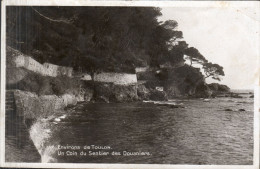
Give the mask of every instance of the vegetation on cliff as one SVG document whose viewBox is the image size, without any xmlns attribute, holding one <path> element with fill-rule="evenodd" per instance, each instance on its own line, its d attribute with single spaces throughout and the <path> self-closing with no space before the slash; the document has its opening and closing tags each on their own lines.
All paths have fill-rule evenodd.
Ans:
<svg viewBox="0 0 260 169">
<path fill-rule="evenodd" d="M 161 23 L 156 19 L 161 15 L 160 8 L 126 7 L 13 7 L 7 7 L 7 24 L 9 29 L 7 31 L 7 44 L 12 47 L 32 56 L 37 60 L 41 62 L 46 62 L 46 61 L 60 65 L 72 66 L 76 69 L 82 69 L 88 71 L 108 70 L 115 71 L 133 71 L 135 67 L 148 65 L 151 66 L 157 66 L 166 62 L 173 64 L 178 63 L 184 59 L 184 54 L 188 56 L 193 63 L 195 61 L 203 64 L 208 62 L 203 55 L 200 54 L 198 50 L 193 47 L 188 47 L 188 44 L 182 40 L 182 32 L 177 30 L 178 23 L 172 19 Z M 213 65 L 204 65 L 208 67 Z"/>
<path fill-rule="evenodd" d="M 159 8 L 145 7 L 44 7 L 21 7 L 9 6 L 7 10 L 7 45 L 22 52 L 31 56 L 41 63 L 46 62 L 64 66 L 71 66 L 77 71 L 88 72 L 93 77 L 94 73 L 102 71 L 119 72 L 134 72 L 136 67 L 144 66 L 148 66 L 155 69 L 160 69 L 161 73 L 155 77 L 157 81 L 165 86 L 168 92 L 192 95 L 197 91 L 194 87 L 205 83 L 205 78 L 211 77 L 216 80 L 220 80 L 220 76 L 224 76 L 223 66 L 209 62 L 195 47 L 191 47 L 184 41 L 182 32 L 177 29 L 178 23 L 173 20 L 168 20 L 164 22 L 159 22 L 157 18 L 162 15 Z M 160 65 L 168 65 L 171 69 L 185 60 L 190 60 L 190 64 L 176 70 L 162 69 Z M 198 69 L 193 67 L 193 63 L 202 64 L 203 73 Z M 178 80 L 174 77 L 177 73 Z"/>
</svg>

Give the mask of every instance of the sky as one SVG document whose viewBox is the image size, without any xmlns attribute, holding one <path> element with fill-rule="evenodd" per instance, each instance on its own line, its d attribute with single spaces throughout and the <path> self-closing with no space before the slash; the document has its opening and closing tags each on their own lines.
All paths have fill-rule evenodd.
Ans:
<svg viewBox="0 0 260 169">
<path fill-rule="evenodd" d="M 157 19 L 162 21 L 171 19 L 178 21 L 178 30 L 182 31 L 184 39 L 189 45 L 189 47 L 194 47 L 198 49 L 202 55 L 206 57 L 211 62 L 216 63 L 224 67 L 225 76 L 222 79 L 220 83 L 227 85 L 233 89 L 253 89 L 255 84 L 257 83 L 258 75 L 257 73 L 259 69 L 258 65 L 259 51 L 260 48 L 259 43 L 259 12 L 258 8 L 236 8 L 230 7 L 226 8 L 186 7 L 162 7 L 162 16 Z M 212 79 L 206 79 L 208 83 L 217 82 Z"/>
</svg>

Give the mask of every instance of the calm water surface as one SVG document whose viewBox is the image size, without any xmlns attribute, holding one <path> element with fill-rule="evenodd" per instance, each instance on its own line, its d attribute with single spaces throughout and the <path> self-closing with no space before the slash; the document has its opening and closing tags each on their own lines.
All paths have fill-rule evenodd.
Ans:
<svg viewBox="0 0 260 169">
<path fill-rule="evenodd" d="M 75 107 L 68 110 L 66 116 L 62 115 L 57 115 L 50 119 L 41 120 L 34 125 L 30 132 L 32 138 L 42 157 L 42 162 L 85 163 L 130 163 L 185 164 L 225 164 L 229 165 L 236 164 L 252 164 L 253 158 L 253 99 L 247 98 L 240 99 L 228 98 L 221 98 L 213 99 L 208 102 L 199 99 L 189 100 L 178 100 L 187 108 L 170 108 L 170 107 L 138 102 L 134 103 L 95 103 L 79 104 Z M 57 145 L 81 146 L 90 145 L 110 146 L 109 152 L 115 151 L 120 152 L 126 151 L 131 152 L 149 152 L 151 155 L 133 156 L 114 156 L 110 155 L 104 156 L 66 156 L 58 155 Z M 226 108 L 234 110 L 232 111 L 225 111 Z M 244 109 L 247 111 L 238 111 L 238 109 Z M 79 154 L 81 151 L 74 150 Z M 39 137 L 39 130 L 41 134 Z"/>
</svg>

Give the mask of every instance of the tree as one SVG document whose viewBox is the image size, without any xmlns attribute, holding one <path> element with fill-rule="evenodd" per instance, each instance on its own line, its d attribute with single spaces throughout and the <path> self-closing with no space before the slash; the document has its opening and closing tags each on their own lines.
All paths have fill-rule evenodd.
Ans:
<svg viewBox="0 0 260 169">
<path fill-rule="evenodd" d="M 172 66 L 184 61 L 184 55 L 190 56 L 191 63 L 196 62 L 203 64 L 207 74 L 217 79 L 216 74 L 222 75 L 223 73 L 218 70 L 218 66 L 213 74 L 213 67 L 208 64 L 206 59 L 200 54 L 198 50 L 192 47 L 188 49 L 188 45 L 183 39 L 183 33 L 177 29 L 178 23 L 174 20 L 168 20 L 164 22 L 158 22 L 157 17 L 161 15 L 160 8 L 146 7 L 73 7 L 37 6 L 33 7 L 27 6 L 7 6 L 7 45 L 19 50 L 24 53 L 31 56 L 41 63 L 46 62 L 64 66 L 70 66 L 77 70 L 81 70 L 89 73 L 93 76 L 95 72 L 104 71 L 133 73 L 135 67 L 144 66 L 157 67 L 165 63 Z"/>
<path fill-rule="evenodd" d="M 198 64 L 203 64 L 207 62 L 208 62 L 205 57 L 201 54 L 200 53 L 197 49 L 193 47 L 188 47 L 190 48 L 186 48 L 184 52 L 185 54 L 186 55 L 187 55 L 190 61 L 190 66 L 192 66 L 193 62 L 200 63 Z"/>
<path fill-rule="evenodd" d="M 206 63 L 203 64 L 203 69 L 206 76 L 205 75 L 205 79 L 209 77 L 213 78 L 212 79 L 220 81 L 220 76 L 224 76 L 225 75 L 223 69 L 223 67 L 217 64 L 214 64 L 210 62 Z"/>
<path fill-rule="evenodd" d="M 79 51 L 75 43 L 77 40 L 78 34 L 78 30 L 76 26 L 75 28 L 74 22 L 76 19 L 75 10 L 71 8 L 65 7 L 43 7 L 7 6 L 7 45 L 19 50 L 20 51 L 33 57 L 40 62 L 48 62 L 55 63 L 61 65 L 74 66 L 74 59 L 69 59 L 68 56 L 78 56 Z"/>
</svg>

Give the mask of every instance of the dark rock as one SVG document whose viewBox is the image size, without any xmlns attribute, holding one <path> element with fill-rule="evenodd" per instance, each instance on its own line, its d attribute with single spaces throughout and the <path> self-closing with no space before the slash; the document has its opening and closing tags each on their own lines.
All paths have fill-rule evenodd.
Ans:
<svg viewBox="0 0 260 169">
<path fill-rule="evenodd" d="M 226 109 L 224 110 L 226 111 L 233 111 L 233 110 L 228 108 Z"/>
<path fill-rule="evenodd" d="M 243 97 L 235 93 L 231 93 L 230 96 L 230 97 L 235 98 L 243 98 Z"/>
<path fill-rule="evenodd" d="M 173 108 L 187 108 L 185 106 L 181 105 L 171 105 L 168 107 Z"/>
<path fill-rule="evenodd" d="M 237 111 L 247 111 L 244 109 L 240 109 Z"/>
<path fill-rule="evenodd" d="M 89 88 L 85 88 L 84 91 L 84 101 L 90 101 L 93 97 L 94 92 L 93 89 Z"/>
<path fill-rule="evenodd" d="M 180 89 L 181 89 L 178 85 L 177 83 L 173 82 L 171 83 L 170 83 L 165 86 L 165 90 L 168 96 L 169 97 L 171 98 L 183 96 L 183 94 Z"/>
<path fill-rule="evenodd" d="M 254 98 L 254 95 L 252 95 L 248 98 Z"/>
<path fill-rule="evenodd" d="M 148 102 L 151 102 L 159 106 L 166 106 L 170 108 L 185 108 L 187 107 L 183 106 L 183 103 L 178 104 L 176 103 L 171 103 L 167 102 L 163 103 L 165 102 L 150 101 Z"/>
<path fill-rule="evenodd" d="M 150 100 L 159 101 L 164 101 L 168 100 L 167 94 L 163 91 L 151 90 L 150 91 L 150 99 L 149 97 Z"/>
<path fill-rule="evenodd" d="M 149 89 L 144 86 L 146 85 L 141 84 L 139 86 L 138 84 L 137 90 L 137 94 L 140 100 L 149 100 L 150 94 L 150 93 Z"/>
<path fill-rule="evenodd" d="M 95 97 L 95 102 L 109 103 L 109 99 L 104 96 L 100 96 L 96 98 Z"/>
</svg>

